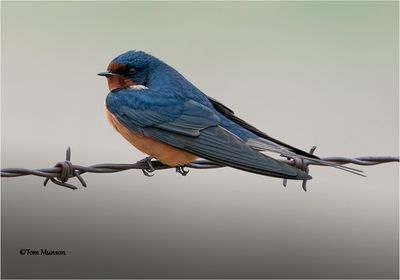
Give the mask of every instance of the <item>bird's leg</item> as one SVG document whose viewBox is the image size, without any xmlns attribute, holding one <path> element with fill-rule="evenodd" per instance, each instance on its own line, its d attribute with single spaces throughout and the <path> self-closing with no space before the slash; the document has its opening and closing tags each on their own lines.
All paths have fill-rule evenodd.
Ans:
<svg viewBox="0 0 400 280">
<path fill-rule="evenodd" d="M 151 162 L 151 160 L 155 157 L 149 156 L 143 159 L 138 161 L 138 163 L 147 163 L 148 167 L 149 168 L 145 168 L 141 169 L 144 175 L 148 177 L 151 177 L 155 175 L 153 174 L 152 174 L 155 170 Z"/>
<path fill-rule="evenodd" d="M 185 170 L 185 166 L 177 166 L 176 168 L 176 172 L 181 174 L 182 176 L 186 176 L 189 172 L 189 170 Z"/>
</svg>

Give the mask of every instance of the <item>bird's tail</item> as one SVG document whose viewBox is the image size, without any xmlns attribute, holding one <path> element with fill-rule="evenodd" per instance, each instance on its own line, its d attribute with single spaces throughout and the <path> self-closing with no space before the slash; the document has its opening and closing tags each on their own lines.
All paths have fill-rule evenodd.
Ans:
<svg viewBox="0 0 400 280">
<path fill-rule="evenodd" d="M 251 139 L 247 140 L 246 144 L 259 151 L 268 151 L 280 154 L 281 156 L 289 158 L 299 158 L 307 161 L 316 165 L 329 166 L 335 168 L 357 175 L 365 177 L 362 170 L 357 169 L 345 166 L 343 166 L 338 163 L 333 162 L 324 160 L 317 157 L 311 157 L 299 154 L 275 143 L 264 139 Z"/>
</svg>

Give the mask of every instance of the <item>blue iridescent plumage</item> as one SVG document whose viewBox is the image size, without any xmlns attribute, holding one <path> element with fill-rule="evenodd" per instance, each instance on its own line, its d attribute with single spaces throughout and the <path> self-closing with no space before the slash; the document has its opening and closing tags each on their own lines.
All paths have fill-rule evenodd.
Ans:
<svg viewBox="0 0 400 280">
<path fill-rule="evenodd" d="M 299 154 L 307 157 L 316 158 L 316 157 L 272 138 L 235 116 L 231 110 L 203 93 L 174 69 L 160 60 L 150 55 L 140 51 L 130 51 L 117 57 L 110 63 L 111 67 L 108 72 L 101 75 L 113 77 L 121 80 L 121 86 L 111 87 L 111 91 L 106 100 L 107 109 L 121 124 L 132 132 L 142 135 L 215 162 L 251 172 L 270 176 L 293 179 L 311 179 L 309 175 L 298 169 L 278 161 L 259 152 L 261 150 L 267 150 L 280 153 L 286 156 Z M 132 88 L 124 86 L 124 82 L 142 86 L 141 88 Z"/>
</svg>

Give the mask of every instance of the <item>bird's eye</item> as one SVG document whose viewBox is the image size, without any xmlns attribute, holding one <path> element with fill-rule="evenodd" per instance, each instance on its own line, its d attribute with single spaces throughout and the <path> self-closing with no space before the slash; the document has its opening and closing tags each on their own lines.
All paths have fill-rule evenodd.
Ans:
<svg viewBox="0 0 400 280">
<path fill-rule="evenodd" d="M 137 72 L 134 68 L 130 68 L 128 71 L 129 74 L 132 75 L 136 73 Z"/>
</svg>

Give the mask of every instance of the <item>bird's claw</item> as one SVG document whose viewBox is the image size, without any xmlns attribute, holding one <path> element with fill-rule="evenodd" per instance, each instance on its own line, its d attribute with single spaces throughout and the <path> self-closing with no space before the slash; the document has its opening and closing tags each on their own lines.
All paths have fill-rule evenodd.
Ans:
<svg viewBox="0 0 400 280">
<path fill-rule="evenodd" d="M 152 177 L 155 175 L 151 173 L 155 171 L 154 170 L 148 169 L 141 169 L 144 175 L 148 177 Z"/>
<path fill-rule="evenodd" d="M 176 168 L 176 172 L 181 174 L 182 176 L 186 176 L 189 172 L 189 170 L 185 170 L 185 167 L 183 166 L 177 166 Z"/>
<path fill-rule="evenodd" d="M 138 161 L 138 163 L 147 163 L 148 167 L 149 168 L 145 168 L 141 169 L 144 175 L 148 177 L 151 177 L 155 175 L 150 173 L 152 173 L 156 170 L 155 169 L 150 161 L 154 158 L 150 156 Z"/>
</svg>

